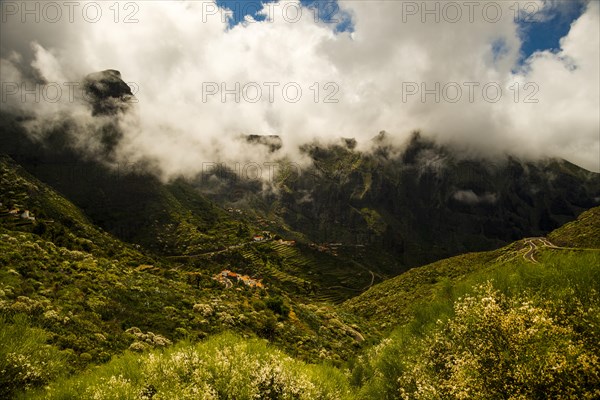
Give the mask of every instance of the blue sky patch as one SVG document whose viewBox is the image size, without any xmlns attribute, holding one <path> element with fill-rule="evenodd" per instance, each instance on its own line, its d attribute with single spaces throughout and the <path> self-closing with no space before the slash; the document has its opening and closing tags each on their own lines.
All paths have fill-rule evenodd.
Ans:
<svg viewBox="0 0 600 400">
<path fill-rule="evenodd" d="M 526 14 L 517 20 L 520 28 L 520 32 L 522 43 L 521 51 L 524 60 L 537 51 L 549 50 L 556 51 L 560 49 L 560 39 L 568 34 L 571 24 L 582 15 L 586 8 L 586 2 L 579 0 L 564 0 L 557 2 L 552 2 L 552 5 L 542 15 L 538 15 L 539 13 Z"/>
<path fill-rule="evenodd" d="M 353 31 L 353 24 L 350 16 L 346 13 L 341 12 L 337 0 L 301 0 L 301 4 L 308 9 L 303 11 L 309 12 L 311 17 L 326 23 L 332 24 L 332 29 L 338 32 Z M 256 20 L 261 21 L 265 20 L 265 16 L 256 14 L 261 7 L 261 3 L 270 3 L 277 0 L 217 0 L 217 4 L 221 7 L 227 8 L 232 11 L 232 19 L 229 26 L 234 26 L 245 20 L 245 16 L 250 16 Z M 275 8 L 277 13 L 274 17 L 281 17 L 282 13 L 281 8 Z M 289 15 L 293 18 L 292 10 Z"/>
</svg>

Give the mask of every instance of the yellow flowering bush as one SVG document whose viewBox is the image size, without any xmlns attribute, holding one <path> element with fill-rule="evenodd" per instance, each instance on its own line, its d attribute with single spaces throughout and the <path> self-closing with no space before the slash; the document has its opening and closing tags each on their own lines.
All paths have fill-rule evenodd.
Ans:
<svg viewBox="0 0 600 400">
<path fill-rule="evenodd" d="M 104 399 L 203 400 L 233 399 L 238 400 L 340 400 L 349 398 L 350 394 L 346 379 L 342 373 L 332 368 L 304 364 L 267 345 L 263 340 L 243 340 L 234 335 L 224 334 L 195 345 L 185 343 L 160 351 L 154 351 L 141 355 L 129 353 L 115 359 L 91 373 L 57 382 L 39 394 L 39 398 L 47 399 L 68 398 Z"/>
<path fill-rule="evenodd" d="M 402 399 L 486 399 L 497 398 L 520 399 L 591 399 L 600 397 L 600 358 L 588 347 L 588 342 L 565 321 L 551 314 L 548 308 L 525 296 L 509 298 L 494 290 L 491 283 L 476 287 L 475 294 L 461 299 L 454 305 L 455 316 L 445 323 L 440 322 L 434 332 L 425 338 L 422 344 L 423 351 L 414 356 L 411 366 L 398 379 Z M 598 313 L 598 303 L 591 307 L 579 310 L 581 314 Z"/>
</svg>

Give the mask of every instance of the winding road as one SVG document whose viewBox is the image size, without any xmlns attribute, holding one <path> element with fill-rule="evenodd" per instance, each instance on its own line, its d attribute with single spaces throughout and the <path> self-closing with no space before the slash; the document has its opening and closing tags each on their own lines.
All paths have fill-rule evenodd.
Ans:
<svg viewBox="0 0 600 400">
<path fill-rule="evenodd" d="M 533 237 L 524 239 L 524 243 L 529 246 L 529 249 L 523 254 L 523 258 L 527 261 L 537 264 L 540 263 L 534 258 L 535 253 L 539 248 L 543 247 L 558 250 L 564 250 L 587 251 L 600 251 L 600 249 L 587 248 L 583 248 L 565 247 L 557 246 L 551 242 L 545 237 Z"/>
<path fill-rule="evenodd" d="M 534 254 L 538 247 L 534 240 L 538 239 L 539 241 L 539 238 L 532 238 L 530 239 L 525 239 L 525 244 L 529 245 L 529 249 L 523 256 L 524 259 L 533 263 L 538 264 L 540 263 L 534 258 Z"/>
</svg>

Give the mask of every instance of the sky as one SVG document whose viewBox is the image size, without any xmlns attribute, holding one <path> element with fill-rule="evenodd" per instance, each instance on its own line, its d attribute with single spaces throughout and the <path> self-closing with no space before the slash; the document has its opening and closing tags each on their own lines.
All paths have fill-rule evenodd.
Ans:
<svg viewBox="0 0 600 400">
<path fill-rule="evenodd" d="M 353 32 L 353 27 L 352 18 L 348 15 L 339 15 L 340 7 L 337 0 L 300 0 L 300 4 L 309 10 L 320 19 L 332 25 L 333 29 L 338 32 Z M 266 17 L 258 12 L 260 8 L 259 6 L 260 2 L 244 0 L 219 0 L 215 3 L 222 7 L 232 11 L 229 26 L 232 27 L 246 21 L 248 17 L 258 21 L 264 21 Z M 266 0 L 262 3 L 273 3 L 277 0 Z"/>
<path fill-rule="evenodd" d="M 522 29 L 522 52 L 525 59 L 537 51 L 549 50 L 558 51 L 560 48 L 560 39 L 568 34 L 571 24 L 580 17 L 585 10 L 586 5 L 585 1 L 572 0 L 553 4 L 549 3 L 548 11 L 544 13 L 544 17 L 538 19 L 534 18 L 524 17 L 519 23 Z M 524 5 L 523 9 L 526 9 Z"/>
<path fill-rule="evenodd" d="M 544 4 L 546 8 L 541 18 L 541 10 L 542 6 L 534 2 L 525 2 L 519 7 L 512 3 L 514 13 L 518 9 L 524 14 L 517 21 L 521 31 L 521 49 L 523 56 L 521 61 L 525 60 L 536 51 L 551 50 L 560 50 L 560 39 L 568 33 L 571 23 L 581 16 L 585 9 L 587 1 L 581 0 L 564 0 L 560 2 L 549 0 Z M 243 22 L 248 16 L 258 21 L 263 21 L 265 16 L 259 14 L 258 2 L 249 2 L 245 0 L 218 0 L 217 5 L 232 10 L 232 16 L 229 26 L 234 26 Z M 337 18 L 332 14 L 340 8 L 336 0 L 301 0 L 300 3 L 306 7 L 319 9 L 321 18 L 330 23 L 332 19 Z M 339 22 L 334 25 L 337 32 L 353 31 L 354 26 L 350 17 L 346 16 L 345 18 L 339 18 Z"/>
<path fill-rule="evenodd" d="M 559 156 L 591 170 L 600 171 L 600 9 L 598 1 L 477 1 L 473 2 L 346 0 L 313 3 L 288 0 L 263 4 L 245 1 L 247 17 L 238 1 L 163 1 L 111 2 L 81 2 L 71 15 L 64 9 L 60 18 L 54 9 L 39 10 L 41 18 L 24 13 L 20 2 L 2 1 L 2 23 L 0 27 L 0 75 L 3 84 L 2 108 L 28 110 L 38 118 L 27 127 L 32 135 L 41 139 L 63 118 L 71 118 L 79 128 L 72 131 L 74 145 L 92 153 L 98 146 L 96 132 L 105 121 L 92 117 L 84 104 L 68 97 L 64 89 L 58 101 L 34 101 L 8 84 L 38 79 L 64 88 L 67 82 L 79 82 L 87 73 L 117 68 L 136 94 L 135 112 L 121 116 L 119 123 L 126 133 L 117 150 L 117 157 L 128 162 L 151 160 L 165 179 L 198 173 L 209 162 L 267 162 L 274 156 L 239 139 L 244 134 L 277 134 L 283 138 L 282 154 L 301 161 L 298 146 L 310 141 L 335 142 L 341 137 L 356 137 L 359 149 L 368 149 L 373 137 L 384 129 L 400 146 L 414 130 L 467 154 L 493 158 L 508 154 L 531 159 Z M 227 17 L 226 7 L 233 10 L 233 19 Z"/>
</svg>

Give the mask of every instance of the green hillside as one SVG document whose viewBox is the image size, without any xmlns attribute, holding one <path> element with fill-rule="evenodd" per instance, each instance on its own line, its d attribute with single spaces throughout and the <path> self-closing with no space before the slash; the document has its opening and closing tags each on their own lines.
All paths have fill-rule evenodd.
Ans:
<svg viewBox="0 0 600 400">
<path fill-rule="evenodd" d="M 10 396 L 17 390 L 42 385 L 60 374 L 78 371 L 91 364 L 103 363 L 125 350 L 142 351 L 165 346 L 186 338 L 193 341 L 224 331 L 232 331 L 244 336 L 264 338 L 279 345 L 298 358 L 313 361 L 326 358 L 338 363 L 349 358 L 364 341 L 354 317 L 340 314 L 329 305 L 310 302 L 299 290 L 296 296 L 286 290 L 279 270 L 272 266 L 273 276 L 264 277 L 265 288 L 251 288 L 239 283 L 228 288 L 211 277 L 225 267 L 238 267 L 238 273 L 251 273 L 272 264 L 261 259 L 243 258 L 234 264 L 235 256 L 227 252 L 215 261 L 206 256 L 183 261 L 154 254 L 147 256 L 139 245 L 126 244 L 93 225 L 81 211 L 57 192 L 31 176 L 7 157 L 0 159 L 0 171 L 2 182 L 0 230 L 0 312 L 2 319 L 0 338 L 0 367 L 3 372 L 0 397 Z M 57 357 L 57 368 L 45 370 L 44 365 L 50 363 L 49 357 Z M 29 210 L 31 219 L 22 217 L 23 210 Z M 27 339 L 22 342 L 14 338 L 22 336 Z M 262 246 L 276 246 L 268 241 Z M 258 243 L 255 251 L 262 254 Z"/>
<path fill-rule="evenodd" d="M 600 248 L 600 207 L 595 207 L 581 214 L 576 221 L 570 222 L 550 233 L 548 237 L 552 242 L 559 246 L 569 247 L 592 248 Z"/>
<path fill-rule="evenodd" d="M 9 157 L 0 158 L 0 372 L 0 398 L 197 399 L 311 399 L 530 398 L 597 398 L 600 394 L 600 347 L 600 247 L 597 240 L 600 223 L 600 208 L 594 208 L 545 237 L 526 238 L 494 251 L 465 254 L 435 262 L 386 280 L 370 264 L 377 247 L 291 242 L 293 230 L 266 220 L 262 213 L 232 212 L 214 205 L 185 182 L 151 186 L 158 207 L 170 216 L 147 230 L 152 224 L 136 227 L 135 238 L 148 237 L 147 246 L 126 242 L 96 225 L 93 219 L 61 193 L 31 175 Z M 212 277 L 225 268 L 261 280 L 265 287 L 250 287 L 235 281 L 223 284 Z M 363 210 L 373 226 L 377 226 L 376 214 Z M 263 234 L 263 240 L 252 241 L 253 234 Z M 154 246 L 166 242 L 166 249 Z"/>
<path fill-rule="evenodd" d="M 456 270 L 458 263 L 476 264 L 473 254 L 448 260 L 434 274 L 447 277 L 439 286 L 414 279 L 415 293 L 428 293 L 415 299 L 409 313 L 377 344 L 366 347 L 338 369 L 327 363 L 308 364 L 293 359 L 294 354 L 282 352 L 273 345 L 229 335 L 211 337 L 198 343 L 188 339 L 164 349 L 137 349 L 133 346 L 121 355 L 96 368 L 66 376 L 58 372 L 65 362 L 65 355 L 43 345 L 35 328 L 25 326 L 22 318 L 16 315 L 2 334 L 5 339 L 19 335 L 26 339 L 19 349 L 10 349 L 10 354 L 29 352 L 28 375 L 50 383 L 45 389 L 31 390 L 21 398 L 101 398 L 249 399 L 260 398 L 285 399 L 420 399 L 424 398 L 469 399 L 524 398 L 593 399 L 598 397 L 600 384 L 600 340 L 600 251 L 571 249 L 538 246 L 533 253 L 519 242 L 501 251 L 514 257 L 503 259 L 494 253 L 487 267 Z M 391 307 L 396 298 L 388 296 L 380 299 Z M 140 339 L 144 332 L 130 330 L 130 337 Z M 50 367 L 42 370 L 41 361 Z M 385 283 L 370 290 L 379 290 Z"/>
<path fill-rule="evenodd" d="M 73 250 L 85 250 L 94 254 L 115 256 L 121 252 L 133 252 L 141 259 L 146 258 L 140 253 L 134 251 L 132 246 L 127 246 L 99 228 L 93 225 L 85 214 L 59 193 L 32 176 L 17 164 L 9 157 L 0 154 L 0 181 L 2 189 L 0 193 L 0 225 L 4 228 L 30 232 Z M 28 211 L 33 219 L 19 218 L 24 211 Z M 16 214 L 10 213 L 18 209 Z"/>
<path fill-rule="evenodd" d="M 535 263 L 522 258 L 473 273 L 460 281 L 447 285 L 434 296 L 416 302 L 407 323 L 398 326 L 381 342 L 356 359 L 352 366 L 352 383 L 358 399 L 465 399 L 494 399 L 513 398 L 536 399 L 596 399 L 600 394 L 600 329 L 600 252 L 542 250 L 537 254 Z"/>
<path fill-rule="evenodd" d="M 342 304 L 341 308 L 376 324 L 383 329 L 407 322 L 418 312 L 420 302 L 430 300 L 442 293 L 454 284 L 471 276 L 475 273 L 502 273 L 502 267 L 523 261 L 531 248 L 529 244 L 532 240 L 524 239 L 497 250 L 488 252 L 470 253 L 446 259 L 421 267 L 412 269 L 396 277 L 374 286 L 360 295 L 353 298 Z M 551 254 L 559 256 L 566 252 L 578 252 L 580 248 L 587 248 L 584 252 L 597 256 L 600 262 L 600 242 L 598 238 L 600 231 L 600 206 L 580 214 L 578 219 L 559 228 L 548 235 L 549 242 L 544 242 L 539 239 L 534 239 L 535 250 L 532 256 Z M 561 246 L 561 248 L 556 248 L 552 245 Z"/>
</svg>

